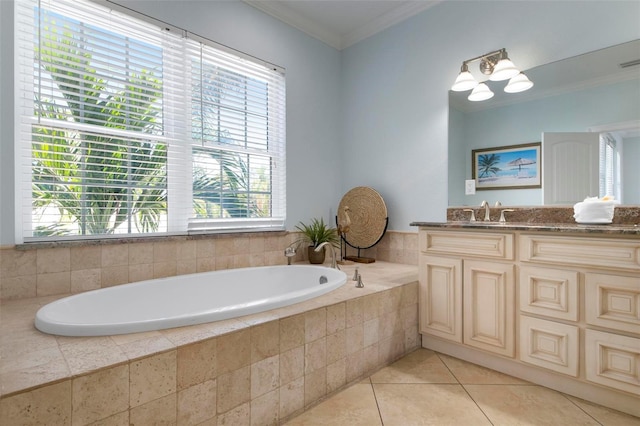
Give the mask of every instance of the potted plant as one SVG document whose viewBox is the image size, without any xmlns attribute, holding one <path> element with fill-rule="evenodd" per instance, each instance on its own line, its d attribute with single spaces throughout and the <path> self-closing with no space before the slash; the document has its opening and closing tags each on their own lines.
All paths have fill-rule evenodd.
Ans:
<svg viewBox="0 0 640 426">
<path fill-rule="evenodd" d="M 337 230 L 326 225 L 322 219 L 312 218 L 310 225 L 300 222 L 296 227 L 302 234 L 300 241 L 301 243 L 308 242 L 308 254 L 309 262 L 313 264 L 320 264 L 324 263 L 325 257 L 325 251 L 323 250 L 316 252 L 315 249 L 322 243 L 327 242 L 333 246 L 336 247 L 339 241 Z"/>
</svg>

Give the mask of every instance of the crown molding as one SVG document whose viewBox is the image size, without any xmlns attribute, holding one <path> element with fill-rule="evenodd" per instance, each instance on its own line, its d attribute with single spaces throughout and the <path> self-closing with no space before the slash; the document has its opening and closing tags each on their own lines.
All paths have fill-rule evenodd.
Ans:
<svg viewBox="0 0 640 426">
<path fill-rule="evenodd" d="M 257 9 L 315 38 L 336 49 L 341 50 L 341 36 L 326 30 L 322 26 L 275 1 L 243 0 L 244 2 Z"/>
<path fill-rule="evenodd" d="M 396 8 L 385 14 L 378 17 L 372 21 L 352 31 L 344 36 L 341 41 L 341 49 L 349 47 L 369 37 L 428 9 L 445 0 L 430 0 L 428 1 L 418 1 L 408 2 Z"/>
<path fill-rule="evenodd" d="M 594 126 L 587 129 L 590 132 L 606 133 L 607 132 L 611 133 L 615 133 L 619 135 L 624 138 L 633 138 L 640 137 L 640 119 L 630 120 L 630 121 L 614 123 L 610 124 Z"/>
<path fill-rule="evenodd" d="M 373 35 L 421 12 L 445 0 L 412 1 L 407 2 L 385 14 L 343 36 L 330 31 L 312 20 L 307 18 L 276 1 L 242 0 L 247 4 L 284 22 L 338 50 L 346 48 Z"/>
</svg>

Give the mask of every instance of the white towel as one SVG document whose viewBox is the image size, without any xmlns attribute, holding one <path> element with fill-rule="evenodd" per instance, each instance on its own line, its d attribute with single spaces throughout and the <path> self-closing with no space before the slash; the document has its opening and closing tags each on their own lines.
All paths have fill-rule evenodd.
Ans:
<svg viewBox="0 0 640 426">
<path fill-rule="evenodd" d="M 585 200 L 574 205 L 574 218 L 577 223 L 602 224 L 607 224 L 612 223 L 615 205 L 619 203 L 611 197 L 604 197 L 600 199 L 596 197 L 587 197 Z"/>
</svg>

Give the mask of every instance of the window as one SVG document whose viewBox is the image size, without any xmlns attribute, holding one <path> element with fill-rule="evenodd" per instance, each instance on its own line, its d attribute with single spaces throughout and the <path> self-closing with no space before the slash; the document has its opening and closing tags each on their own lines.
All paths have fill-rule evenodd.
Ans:
<svg viewBox="0 0 640 426">
<path fill-rule="evenodd" d="M 612 196 L 617 200 L 621 200 L 619 163 L 620 161 L 618 143 L 615 134 L 609 133 L 600 133 L 600 140 L 599 169 L 599 197 Z"/>
<path fill-rule="evenodd" d="M 139 235 L 283 228 L 285 211 L 285 131 L 284 78 L 282 70 L 175 29 L 166 29 L 90 2 L 71 0 L 43 0 L 16 2 L 17 56 L 20 129 L 17 133 L 22 204 L 21 225 L 23 240 L 105 237 L 111 235 Z"/>
</svg>

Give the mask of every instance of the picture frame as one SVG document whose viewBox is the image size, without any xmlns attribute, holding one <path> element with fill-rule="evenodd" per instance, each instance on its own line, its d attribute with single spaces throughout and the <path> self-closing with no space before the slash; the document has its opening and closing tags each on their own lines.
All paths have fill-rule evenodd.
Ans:
<svg viewBox="0 0 640 426">
<path fill-rule="evenodd" d="M 472 177 L 476 182 L 476 190 L 511 189 L 542 188 L 541 167 L 541 142 L 530 143 L 472 150 Z"/>
</svg>

